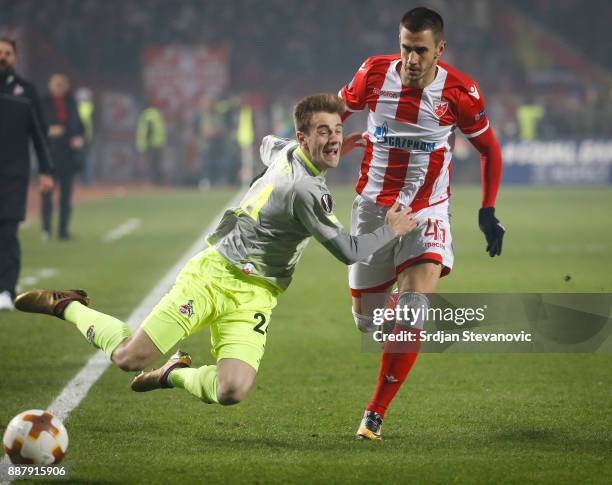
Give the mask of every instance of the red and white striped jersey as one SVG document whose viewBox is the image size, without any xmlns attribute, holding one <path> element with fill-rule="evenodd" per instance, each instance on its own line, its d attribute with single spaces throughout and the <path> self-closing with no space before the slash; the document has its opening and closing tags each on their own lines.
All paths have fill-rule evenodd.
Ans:
<svg viewBox="0 0 612 485">
<path fill-rule="evenodd" d="M 360 67 L 350 84 L 342 88 L 339 94 L 344 100 L 349 111 L 369 110 L 365 149 L 356 191 L 366 199 L 384 206 L 391 206 L 396 200 L 405 205 L 410 205 L 414 211 L 440 203 L 448 199 L 450 195 L 450 179 L 452 148 L 448 140 L 456 126 L 469 138 L 477 136 L 486 131 L 489 125 L 484 106 L 484 98 L 477 84 L 467 76 L 448 65 L 439 62 L 435 80 L 423 89 L 403 86 L 397 68 L 401 58 L 396 54 L 369 57 Z"/>
</svg>

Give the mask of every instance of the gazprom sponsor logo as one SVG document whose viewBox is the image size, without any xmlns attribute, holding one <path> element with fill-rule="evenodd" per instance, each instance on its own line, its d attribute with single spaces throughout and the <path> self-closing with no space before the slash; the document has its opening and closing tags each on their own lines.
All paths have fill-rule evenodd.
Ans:
<svg viewBox="0 0 612 485">
<path fill-rule="evenodd" d="M 408 150 L 415 150 L 427 152 L 433 152 L 436 148 L 436 142 L 424 142 L 420 140 L 397 136 L 388 136 L 388 125 L 386 121 L 382 125 L 375 128 L 374 135 L 377 143 L 388 146 L 391 148 L 400 148 Z"/>
</svg>

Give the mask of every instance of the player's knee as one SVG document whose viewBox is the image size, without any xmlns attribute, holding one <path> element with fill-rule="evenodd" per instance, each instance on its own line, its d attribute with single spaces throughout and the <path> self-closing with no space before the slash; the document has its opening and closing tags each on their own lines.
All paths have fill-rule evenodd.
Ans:
<svg viewBox="0 0 612 485">
<path fill-rule="evenodd" d="M 423 329 L 427 317 L 427 313 L 429 306 L 429 299 L 425 294 L 414 292 L 404 292 L 399 295 L 397 303 L 398 315 L 401 315 L 401 318 L 397 320 L 398 324 L 415 328 Z"/>
<path fill-rule="evenodd" d="M 233 381 L 222 384 L 218 383 L 217 392 L 217 398 L 220 405 L 234 405 L 239 403 L 245 399 L 251 386 L 241 382 Z"/>
<path fill-rule="evenodd" d="M 121 345 L 112 353 L 112 360 L 121 370 L 128 371 L 136 371 L 143 370 L 151 361 L 151 356 L 144 353 L 133 350 L 128 346 Z"/>
<path fill-rule="evenodd" d="M 357 329 L 361 332 L 366 333 L 371 333 L 376 329 L 376 325 L 374 324 L 374 320 L 373 316 L 368 316 L 360 314 L 353 310 L 352 312 Z"/>
<path fill-rule="evenodd" d="M 121 357 L 114 359 L 115 364 L 122 370 L 127 372 L 132 371 L 136 371 L 143 370 L 145 366 L 142 362 L 137 360 L 130 356 L 121 355 Z"/>
<path fill-rule="evenodd" d="M 353 305 L 352 312 L 356 326 L 362 333 L 369 333 L 373 332 L 377 329 L 377 325 L 375 323 L 375 317 L 385 309 L 389 296 L 387 292 L 381 293 L 364 293 L 358 298 L 353 298 Z"/>
</svg>

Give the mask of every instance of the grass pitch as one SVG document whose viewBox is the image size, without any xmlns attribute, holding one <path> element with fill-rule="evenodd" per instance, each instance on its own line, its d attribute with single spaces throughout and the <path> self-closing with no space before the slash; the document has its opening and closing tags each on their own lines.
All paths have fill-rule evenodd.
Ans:
<svg viewBox="0 0 612 485">
<path fill-rule="evenodd" d="M 360 341 L 351 316 L 345 268 L 313 240 L 299 265 L 293 285 L 281 299 L 270 324 L 267 348 L 254 389 L 245 402 L 230 408 L 206 405 L 178 389 L 137 395 L 129 390 L 130 376 L 114 368 L 106 372 L 66 422 L 71 442 L 65 462 L 71 469 L 71 482 L 96 483 L 312 483 L 505 482 L 608 483 L 612 472 L 612 354 L 423 354 L 386 415 L 382 443 L 357 442 L 353 435 L 374 386 L 380 356 L 360 353 Z M 451 275 L 441 281 L 440 292 L 524 292 L 531 291 L 610 292 L 609 262 L 612 255 L 612 226 L 609 214 L 612 198 L 611 189 L 503 188 L 497 214 L 508 230 L 501 259 L 486 256 L 484 239 L 477 227 L 478 188 L 456 189 L 452 209 L 456 265 Z M 75 210 L 73 243 L 41 242 L 35 224 L 21 230 L 24 259 L 22 277 L 39 277 L 38 287 L 86 287 L 96 308 L 124 319 L 231 197 L 229 192 L 212 191 L 207 193 L 183 192 L 127 196 L 83 203 Z M 77 331 L 62 321 L 42 316 L 2 313 L 0 319 L 0 424 L 3 430 L 11 417 L 24 409 L 46 407 L 93 352 Z M 188 339 L 182 347 L 192 353 L 196 366 L 212 362 L 206 331 Z M 103 235 L 132 217 L 140 219 L 140 228 L 116 242 L 104 243 Z M 334 192 L 338 216 L 347 224 L 353 190 L 339 187 Z"/>
</svg>

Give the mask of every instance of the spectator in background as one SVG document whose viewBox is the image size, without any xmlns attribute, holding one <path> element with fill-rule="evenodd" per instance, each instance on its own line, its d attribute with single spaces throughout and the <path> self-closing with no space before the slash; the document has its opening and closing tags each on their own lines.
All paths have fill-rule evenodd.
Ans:
<svg viewBox="0 0 612 485">
<path fill-rule="evenodd" d="M 522 105 L 518 106 L 516 114 L 520 141 L 534 141 L 538 135 L 538 124 L 545 114 L 544 107 L 539 103 L 535 102 L 533 95 L 528 95 L 527 99 Z"/>
<path fill-rule="evenodd" d="M 92 148 L 94 133 L 94 119 L 95 107 L 91 90 L 84 86 L 76 91 L 77 108 L 80 120 L 84 129 L 84 146 L 82 150 L 82 159 L 83 163 L 82 172 L 82 180 L 84 184 L 89 185 L 93 183 L 94 179 L 94 156 Z"/>
<path fill-rule="evenodd" d="M 166 129 L 162 112 L 150 104 L 140 115 L 138 121 L 136 137 L 136 146 L 139 152 L 143 154 L 148 169 L 151 182 L 155 184 L 162 184 L 162 178 L 163 151 L 166 143 Z"/>
<path fill-rule="evenodd" d="M 21 256 L 19 242 L 17 235 L 19 223 L 25 218 L 27 193 L 30 169 L 29 141 L 32 140 L 37 156 L 39 172 L 39 188 L 43 193 L 51 190 L 53 186 L 51 157 L 49 153 L 38 95 L 33 85 L 16 75 L 15 70 L 17 49 L 14 41 L 7 38 L 0 38 L 0 231 L 0 310 L 14 310 L 13 302 L 20 269 Z"/>
<path fill-rule="evenodd" d="M 226 146 L 228 141 L 227 122 L 227 115 L 230 109 L 230 102 L 225 100 L 215 101 L 206 97 L 201 102 L 200 106 L 199 121 L 200 132 L 202 139 L 202 153 L 201 157 L 202 175 L 200 186 L 205 187 L 218 184 L 225 181 L 225 173 L 224 164 L 227 158 L 227 151 Z"/>
<path fill-rule="evenodd" d="M 69 79 L 65 74 L 55 73 L 50 77 L 48 85 L 49 92 L 42 100 L 43 113 L 48 126 L 48 134 L 51 153 L 56 169 L 55 177 L 60 189 L 59 222 L 58 236 L 60 240 L 70 240 L 70 234 L 68 229 L 71 212 L 71 202 L 74 177 L 79 170 L 81 163 L 82 149 L 84 145 L 84 129 L 78 113 L 76 102 L 69 90 Z M 43 194 L 42 201 L 42 240 L 48 240 L 51 234 L 51 223 L 53 210 L 52 191 Z"/>
</svg>

